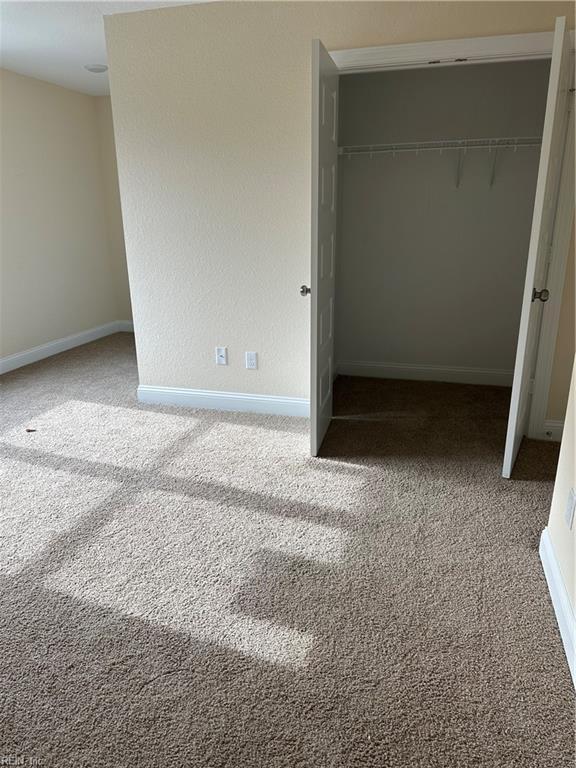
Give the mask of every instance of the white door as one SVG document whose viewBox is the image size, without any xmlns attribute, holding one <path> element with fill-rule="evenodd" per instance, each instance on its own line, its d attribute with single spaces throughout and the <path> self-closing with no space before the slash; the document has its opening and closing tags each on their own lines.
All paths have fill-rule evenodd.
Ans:
<svg viewBox="0 0 576 768">
<path fill-rule="evenodd" d="M 338 69 L 327 51 L 318 39 L 313 42 L 312 63 L 312 222 L 311 299 L 311 456 L 317 456 L 332 416 L 332 390 L 334 359 L 335 258 L 337 211 L 337 173 L 338 147 L 337 140 L 338 106 Z"/>
<path fill-rule="evenodd" d="M 527 432 L 531 394 L 531 383 L 534 376 L 537 356 L 537 344 L 543 306 L 542 301 L 535 297 L 537 292 L 546 288 L 544 283 L 547 271 L 548 258 L 552 239 L 567 120 L 568 92 L 571 81 L 571 63 L 569 38 L 564 17 L 560 17 L 556 21 L 547 100 L 527 266 L 507 434 L 502 475 L 510 478 L 522 438 Z"/>
</svg>

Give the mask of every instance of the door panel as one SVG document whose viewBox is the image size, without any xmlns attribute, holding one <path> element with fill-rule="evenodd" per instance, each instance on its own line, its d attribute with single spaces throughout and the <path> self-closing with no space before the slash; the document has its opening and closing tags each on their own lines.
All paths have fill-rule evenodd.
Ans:
<svg viewBox="0 0 576 768">
<path fill-rule="evenodd" d="M 556 340 L 562 306 L 563 289 L 566 279 L 566 270 L 569 259 L 574 257 L 570 247 L 574 223 L 575 191 L 575 175 L 574 171 L 575 145 L 574 108 L 573 102 L 570 108 L 558 198 L 548 272 L 546 280 L 550 293 L 550 299 L 543 310 L 538 345 L 538 352 L 530 410 L 528 437 L 535 439 L 547 439 L 546 419 L 550 392 Z"/>
<path fill-rule="evenodd" d="M 338 125 L 338 70 L 331 57 L 318 39 L 313 42 L 312 71 L 312 219 L 311 308 L 311 455 L 317 456 L 332 415 L 332 393 L 334 345 L 334 310 L 335 288 L 334 270 L 337 211 L 337 171 L 338 149 L 337 145 Z"/>
<path fill-rule="evenodd" d="M 569 35 L 566 29 L 566 19 L 562 17 L 556 20 L 549 84 L 529 249 L 510 409 L 502 475 L 510 478 L 522 438 L 527 432 L 531 395 L 531 382 L 534 376 L 537 356 L 537 343 L 544 304 L 538 300 L 533 300 L 533 291 L 545 288 L 549 249 L 552 239 L 567 120 L 568 92 L 571 80 L 571 63 Z"/>
</svg>

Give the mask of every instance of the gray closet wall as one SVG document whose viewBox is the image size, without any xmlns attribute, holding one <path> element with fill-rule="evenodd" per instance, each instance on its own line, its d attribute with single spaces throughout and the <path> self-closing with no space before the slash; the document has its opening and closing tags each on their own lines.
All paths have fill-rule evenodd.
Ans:
<svg viewBox="0 0 576 768">
<path fill-rule="evenodd" d="M 456 188 L 457 151 L 341 157 L 339 168 L 340 198 L 336 309 L 336 358 L 340 372 L 389 376 L 388 363 L 399 377 L 446 378 L 445 372 L 434 373 L 433 367 L 470 368 L 470 382 L 510 383 L 514 361 L 539 156 L 538 147 L 499 151 L 494 182 L 491 187 L 492 157 L 487 150 L 470 150 L 464 155 L 460 187 Z M 549 71 L 549 61 L 506 63 L 342 76 L 340 80 L 339 144 L 343 146 L 471 138 L 541 136 Z"/>
</svg>

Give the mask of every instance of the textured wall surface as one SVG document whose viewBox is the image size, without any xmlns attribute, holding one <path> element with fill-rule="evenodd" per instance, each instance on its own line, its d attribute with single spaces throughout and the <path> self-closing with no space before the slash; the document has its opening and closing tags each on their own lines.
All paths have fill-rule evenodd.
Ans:
<svg viewBox="0 0 576 768">
<path fill-rule="evenodd" d="M 0 355 L 5 356 L 115 320 L 131 318 L 120 315 L 118 265 L 119 255 L 113 256 L 109 245 L 99 128 L 96 99 L 45 82 L 1 70 L 1 96 L 1 263 L 0 270 L 1 294 Z"/>
<path fill-rule="evenodd" d="M 106 27 L 119 173 L 141 384 L 297 396 L 309 395 L 309 300 L 300 298 L 297 287 L 310 279 L 310 193 L 311 39 L 318 37 L 331 49 L 447 38 L 552 30 L 556 14 L 574 14 L 569 3 L 218 3 L 164 9 L 107 17 Z M 216 367 L 213 361 L 215 344 L 229 346 L 230 366 Z M 245 349 L 260 353 L 260 370 L 245 371 L 242 359 Z"/>
<path fill-rule="evenodd" d="M 108 244 L 112 266 L 117 306 L 117 318 L 123 320 L 131 320 L 132 316 L 130 299 L 120 198 L 110 96 L 95 97 L 97 111 L 100 148 L 100 160 L 104 186 L 105 207 L 107 222 Z"/>
</svg>

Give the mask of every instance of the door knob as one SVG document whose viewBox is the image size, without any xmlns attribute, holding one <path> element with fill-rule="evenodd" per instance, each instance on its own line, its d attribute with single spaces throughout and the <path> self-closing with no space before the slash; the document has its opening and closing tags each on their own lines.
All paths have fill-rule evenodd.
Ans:
<svg viewBox="0 0 576 768">
<path fill-rule="evenodd" d="M 311 290 L 308 286 L 304 285 L 303 284 L 300 288 L 300 295 L 304 297 L 309 294 L 310 294 Z"/>
<path fill-rule="evenodd" d="M 537 291 L 539 290 L 533 289 L 532 303 L 537 299 L 543 302 L 547 302 L 549 300 L 550 294 L 548 289 L 544 289 Z"/>
</svg>

